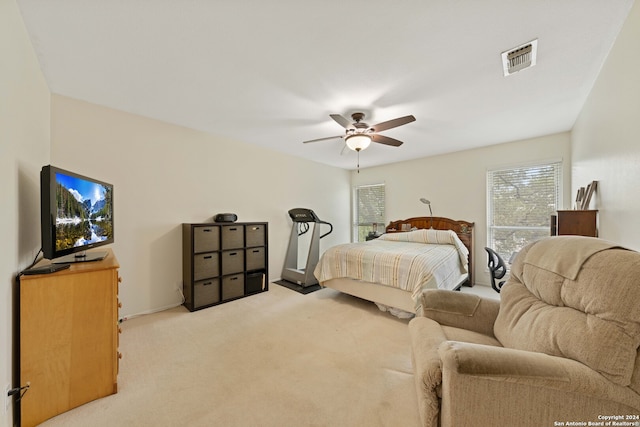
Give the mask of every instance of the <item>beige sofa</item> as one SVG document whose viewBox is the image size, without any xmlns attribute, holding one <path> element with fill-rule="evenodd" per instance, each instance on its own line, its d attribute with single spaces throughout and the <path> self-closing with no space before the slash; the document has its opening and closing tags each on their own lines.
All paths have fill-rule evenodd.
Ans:
<svg viewBox="0 0 640 427">
<path fill-rule="evenodd" d="M 429 290 L 423 296 L 423 313 L 410 322 L 413 364 L 421 419 L 424 426 L 509 426 L 606 425 L 608 421 L 636 423 L 640 408 L 640 253 L 619 248 L 604 240 L 575 236 L 558 236 L 543 239 L 524 248 L 513 263 L 509 280 L 502 289 L 500 301 L 480 298 L 474 295 L 449 291 Z"/>
</svg>

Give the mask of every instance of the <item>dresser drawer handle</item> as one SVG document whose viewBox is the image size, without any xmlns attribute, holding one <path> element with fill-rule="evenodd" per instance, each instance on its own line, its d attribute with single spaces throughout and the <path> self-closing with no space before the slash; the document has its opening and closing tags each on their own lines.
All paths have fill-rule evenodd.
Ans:
<svg viewBox="0 0 640 427">
<path fill-rule="evenodd" d="M 235 256 L 239 254 L 237 252 L 233 252 L 228 254 L 230 255 L 228 256 Z"/>
<path fill-rule="evenodd" d="M 214 282 L 211 281 L 203 283 L 203 286 L 206 286 L 214 284 L 212 283 Z"/>
<path fill-rule="evenodd" d="M 207 229 L 204 229 L 201 231 L 205 232 L 209 232 L 213 231 L 209 228 L 205 228 Z"/>
<path fill-rule="evenodd" d="M 210 255 L 202 257 L 205 259 L 212 259 L 212 256 Z"/>
</svg>

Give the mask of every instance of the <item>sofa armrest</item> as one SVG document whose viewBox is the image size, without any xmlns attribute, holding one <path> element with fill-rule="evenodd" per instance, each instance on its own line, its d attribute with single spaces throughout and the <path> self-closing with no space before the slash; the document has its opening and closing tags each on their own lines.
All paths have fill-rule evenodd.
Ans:
<svg viewBox="0 0 640 427">
<path fill-rule="evenodd" d="M 436 321 L 442 325 L 450 326 L 473 331 L 494 337 L 493 327 L 498 314 L 500 305 L 499 301 L 480 297 L 476 295 L 445 290 L 432 289 L 424 291 L 421 297 L 422 316 L 427 317 Z"/>
<path fill-rule="evenodd" d="M 522 390 L 530 389 L 531 393 L 526 393 L 528 399 L 543 395 L 547 396 L 553 391 L 565 395 L 579 396 L 581 401 L 609 401 L 615 404 L 640 410 L 640 397 L 628 387 L 623 387 L 608 380 L 597 372 L 575 360 L 538 353 L 501 347 L 497 347 L 451 341 L 442 344 L 438 351 L 441 359 L 443 376 L 447 375 L 472 377 L 481 380 L 517 386 Z M 543 400 L 537 403 L 529 401 L 530 406 L 544 405 Z M 524 396 L 520 395 L 516 401 Z"/>
</svg>

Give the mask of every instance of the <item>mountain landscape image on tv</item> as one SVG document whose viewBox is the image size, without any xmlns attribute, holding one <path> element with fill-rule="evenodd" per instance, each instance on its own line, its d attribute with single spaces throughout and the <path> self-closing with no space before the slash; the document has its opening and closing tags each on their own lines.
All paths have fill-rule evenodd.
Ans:
<svg viewBox="0 0 640 427">
<path fill-rule="evenodd" d="M 80 247 L 113 239 L 113 196 L 112 187 L 107 185 L 56 172 L 56 252 L 76 247 Z"/>
</svg>

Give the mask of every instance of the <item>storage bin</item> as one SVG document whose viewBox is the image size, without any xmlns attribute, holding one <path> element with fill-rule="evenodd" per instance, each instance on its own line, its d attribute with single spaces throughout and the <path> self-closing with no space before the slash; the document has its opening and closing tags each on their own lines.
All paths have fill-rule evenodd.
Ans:
<svg viewBox="0 0 640 427">
<path fill-rule="evenodd" d="M 250 294 L 258 292 L 264 290 L 265 284 L 265 273 L 249 273 L 246 275 L 245 288 L 245 293 Z"/>
<path fill-rule="evenodd" d="M 244 249 L 235 249 L 237 250 L 223 251 L 222 254 L 222 274 L 225 275 L 236 273 L 244 271 Z"/>
<path fill-rule="evenodd" d="M 193 235 L 194 253 L 209 252 L 219 250 L 220 238 L 219 226 L 197 226 L 193 228 Z"/>
<path fill-rule="evenodd" d="M 222 226 L 222 249 L 229 249 L 240 248 L 244 247 L 244 225 L 228 225 L 226 226 Z"/>
<path fill-rule="evenodd" d="M 253 248 L 246 248 L 246 269 L 249 271 L 254 270 L 265 269 L 265 247 L 255 247 Z"/>
<path fill-rule="evenodd" d="M 216 279 L 210 279 L 199 281 L 194 283 L 194 308 L 202 307 L 216 303 L 220 301 L 220 284 L 219 279 L 215 278 Z"/>
<path fill-rule="evenodd" d="M 264 224 L 248 224 L 245 229 L 246 239 L 246 247 L 265 246 L 265 228 Z"/>
<path fill-rule="evenodd" d="M 235 275 L 223 277 L 222 282 L 222 300 L 228 300 L 234 298 L 240 297 L 244 295 L 244 274 L 237 274 Z"/>
<path fill-rule="evenodd" d="M 211 253 L 197 254 L 193 256 L 194 268 L 194 275 L 193 279 L 196 281 L 220 275 L 219 274 L 219 258 L 217 252 L 213 252 Z"/>
</svg>

